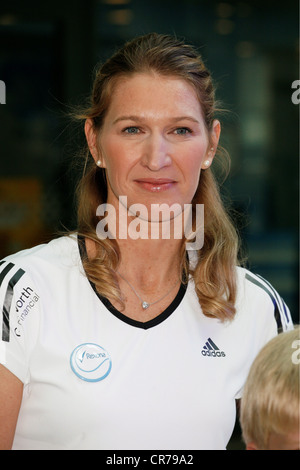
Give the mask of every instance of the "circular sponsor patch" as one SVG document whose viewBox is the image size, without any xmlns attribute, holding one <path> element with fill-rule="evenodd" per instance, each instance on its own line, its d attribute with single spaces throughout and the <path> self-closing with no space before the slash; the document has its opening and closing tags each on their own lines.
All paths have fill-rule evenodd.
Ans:
<svg viewBox="0 0 300 470">
<path fill-rule="evenodd" d="M 92 382 L 101 381 L 107 377 L 111 370 L 112 364 L 110 356 L 105 349 L 98 345 L 93 343 L 85 343 L 76 347 L 73 351 L 70 358 L 70 363 L 72 371 L 76 374 L 76 376 L 85 381 Z"/>
</svg>

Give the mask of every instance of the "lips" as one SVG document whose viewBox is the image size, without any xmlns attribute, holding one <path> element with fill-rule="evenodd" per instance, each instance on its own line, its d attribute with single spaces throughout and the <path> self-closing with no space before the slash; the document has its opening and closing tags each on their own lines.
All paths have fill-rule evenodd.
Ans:
<svg viewBox="0 0 300 470">
<path fill-rule="evenodd" d="M 176 181 L 172 179 L 166 178 L 140 178 L 135 180 L 136 183 L 142 188 L 148 191 L 155 192 L 165 191 L 168 190 L 172 188 L 176 185 Z"/>
</svg>

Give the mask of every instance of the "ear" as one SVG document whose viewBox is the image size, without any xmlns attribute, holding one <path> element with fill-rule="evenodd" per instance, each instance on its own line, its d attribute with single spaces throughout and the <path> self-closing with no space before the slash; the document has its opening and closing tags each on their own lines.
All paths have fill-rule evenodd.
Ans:
<svg viewBox="0 0 300 470">
<path fill-rule="evenodd" d="M 212 130 L 210 133 L 209 138 L 209 146 L 204 160 L 202 165 L 202 169 L 204 169 L 208 168 L 211 164 L 214 158 L 218 144 L 220 136 L 221 130 L 221 125 L 219 121 L 214 119 L 213 123 Z"/>
<path fill-rule="evenodd" d="M 98 165 L 99 159 L 101 162 L 101 153 L 98 147 L 97 142 L 97 133 L 96 133 L 92 119 L 87 119 L 85 123 L 85 125 L 84 129 L 87 142 L 90 152 L 96 164 Z"/>
<path fill-rule="evenodd" d="M 213 146 L 216 152 L 216 150 L 219 142 L 221 130 L 221 125 L 219 121 L 214 119 L 213 124 L 210 139 L 212 145 L 211 146 L 212 148 Z"/>
<path fill-rule="evenodd" d="M 258 448 L 254 442 L 250 442 L 252 443 L 248 443 L 246 446 L 246 450 L 258 450 Z"/>
</svg>

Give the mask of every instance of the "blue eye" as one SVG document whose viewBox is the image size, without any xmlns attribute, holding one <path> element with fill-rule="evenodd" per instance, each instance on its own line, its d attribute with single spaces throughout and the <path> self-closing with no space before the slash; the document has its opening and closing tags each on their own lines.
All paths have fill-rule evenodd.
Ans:
<svg viewBox="0 0 300 470">
<path fill-rule="evenodd" d="M 139 132 L 139 128 L 134 126 L 131 126 L 126 128 L 122 131 L 128 134 L 137 134 Z"/>
<path fill-rule="evenodd" d="M 191 129 L 184 127 L 180 128 L 177 128 L 175 131 L 176 134 L 179 135 L 184 135 L 182 136 L 192 133 Z"/>
</svg>

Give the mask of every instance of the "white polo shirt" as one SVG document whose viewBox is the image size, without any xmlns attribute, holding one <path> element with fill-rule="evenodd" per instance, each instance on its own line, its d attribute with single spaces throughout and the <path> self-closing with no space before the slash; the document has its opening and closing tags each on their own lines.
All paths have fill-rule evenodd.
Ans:
<svg viewBox="0 0 300 470">
<path fill-rule="evenodd" d="M 84 273 L 77 237 L 67 236 L 8 257 L 0 265 L 0 296 L 1 320 L 0 362 L 24 383 L 24 393 L 13 446 L 14 449 L 96 449 L 114 450 L 165 449 L 171 450 L 225 449 L 232 433 L 235 421 L 235 400 L 241 397 L 242 389 L 253 359 L 264 344 L 277 334 L 278 327 L 287 330 L 293 327 L 289 311 L 277 292 L 263 279 L 242 268 L 237 268 L 238 282 L 237 313 L 233 321 L 223 322 L 203 315 L 191 280 L 186 288 L 181 286 L 174 301 L 163 313 L 153 320 L 143 323 L 130 319 L 119 312 L 105 299 L 100 298 Z"/>
</svg>

